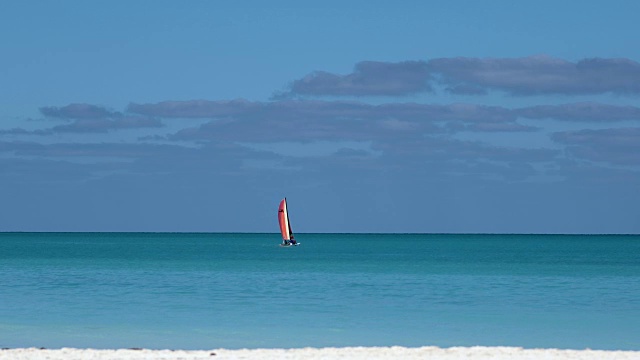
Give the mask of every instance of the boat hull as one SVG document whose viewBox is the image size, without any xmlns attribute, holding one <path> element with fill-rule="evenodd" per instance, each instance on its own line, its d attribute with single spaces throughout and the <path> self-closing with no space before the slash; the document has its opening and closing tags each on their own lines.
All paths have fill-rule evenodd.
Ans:
<svg viewBox="0 0 640 360">
<path fill-rule="evenodd" d="M 290 244 L 284 245 L 286 244 L 280 244 L 281 247 L 286 247 L 299 246 L 300 244 L 301 243 L 298 243 L 294 244 Z"/>
</svg>

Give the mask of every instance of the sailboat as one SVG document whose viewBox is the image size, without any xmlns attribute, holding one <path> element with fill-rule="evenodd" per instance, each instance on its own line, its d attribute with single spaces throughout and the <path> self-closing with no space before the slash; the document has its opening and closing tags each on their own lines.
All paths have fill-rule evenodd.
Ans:
<svg viewBox="0 0 640 360">
<path fill-rule="evenodd" d="M 295 240 L 290 224 L 286 197 L 280 201 L 278 212 L 278 219 L 283 241 L 281 246 L 296 246 L 300 244 Z"/>
</svg>

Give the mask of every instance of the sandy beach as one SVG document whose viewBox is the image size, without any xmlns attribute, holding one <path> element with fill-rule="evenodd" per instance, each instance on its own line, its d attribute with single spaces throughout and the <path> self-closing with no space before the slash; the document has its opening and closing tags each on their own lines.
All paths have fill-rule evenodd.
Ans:
<svg viewBox="0 0 640 360">
<path fill-rule="evenodd" d="M 7 360 L 30 359 L 64 360 L 75 359 L 95 359 L 99 360 L 114 359 L 179 359 L 183 360 L 198 359 L 254 359 L 258 360 L 277 359 L 441 359 L 446 360 L 469 359 L 505 359 L 514 360 L 597 359 L 601 360 L 614 359 L 640 359 L 640 351 L 569 350 L 549 349 L 526 349 L 515 347 L 461 347 L 443 348 L 429 346 L 416 348 L 396 347 L 361 347 L 327 348 L 271 349 L 244 349 L 236 350 L 220 349 L 189 351 L 179 350 L 120 349 L 116 350 L 80 349 L 71 348 L 51 349 L 28 348 L 6 349 L 0 350 L 0 359 Z"/>
</svg>

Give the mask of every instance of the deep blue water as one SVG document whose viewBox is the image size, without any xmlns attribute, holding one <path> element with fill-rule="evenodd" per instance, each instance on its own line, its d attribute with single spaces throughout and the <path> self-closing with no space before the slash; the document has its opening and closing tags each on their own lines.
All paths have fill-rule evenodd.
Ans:
<svg viewBox="0 0 640 360">
<path fill-rule="evenodd" d="M 130 347 L 199 349 L 224 348 L 422 345 L 452 346 L 495 345 L 539 347 L 640 350 L 640 236 L 589 235 L 297 234 L 301 247 L 281 248 L 278 234 L 81 233 L 0 233 L 0 347 Z"/>
</svg>

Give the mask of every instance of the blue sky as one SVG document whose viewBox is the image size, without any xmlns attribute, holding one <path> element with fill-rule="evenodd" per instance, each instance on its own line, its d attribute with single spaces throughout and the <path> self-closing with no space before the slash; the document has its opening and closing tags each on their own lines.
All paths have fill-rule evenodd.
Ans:
<svg viewBox="0 0 640 360">
<path fill-rule="evenodd" d="M 277 232 L 276 211 L 279 199 L 287 195 L 295 232 L 477 232 L 500 233 L 640 233 L 640 26 L 636 24 L 640 5 L 633 1 L 534 2 L 490 1 L 391 2 L 387 1 L 259 2 L 205 1 L 82 2 L 78 1 L 39 2 L 19 1 L 0 3 L 0 192 L 0 231 L 202 231 Z"/>
</svg>

